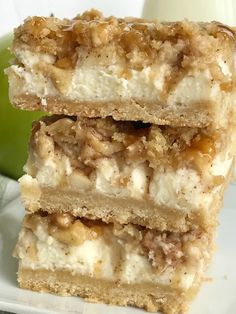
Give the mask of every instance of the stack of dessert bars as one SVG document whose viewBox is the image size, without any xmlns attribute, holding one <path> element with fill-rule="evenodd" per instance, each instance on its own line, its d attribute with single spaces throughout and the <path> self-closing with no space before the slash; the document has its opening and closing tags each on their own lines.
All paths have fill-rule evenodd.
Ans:
<svg viewBox="0 0 236 314">
<path fill-rule="evenodd" d="M 26 19 L 23 25 L 16 29 L 13 45 L 15 60 L 8 70 L 11 103 L 16 107 L 27 110 L 42 110 L 52 114 L 34 122 L 29 147 L 29 157 L 24 169 L 26 174 L 20 179 L 21 193 L 26 212 L 15 253 L 19 261 L 18 280 L 20 287 L 38 291 L 45 291 L 62 295 L 78 295 L 89 301 L 136 306 L 151 311 L 161 310 L 165 313 L 183 313 L 202 282 L 214 250 L 214 235 L 224 192 L 230 178 L 234 163 L 233 147 L 235 116 L 235 35 L 232 29 L 218 22 L 204 23 L 183 22 L 169 23 L 150 22 L 134 18 L 118 19 L 114 17 L 104 18 L 100 12 L 92 10 L 70 20 L 51 17 L 34 17 Z"/>
</svg>

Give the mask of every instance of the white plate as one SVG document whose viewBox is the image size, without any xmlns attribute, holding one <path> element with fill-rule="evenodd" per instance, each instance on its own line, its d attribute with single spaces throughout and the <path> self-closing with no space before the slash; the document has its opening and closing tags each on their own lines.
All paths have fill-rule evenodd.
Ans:
<svg viewBox="0 0 236 314">
<path fill-rule="evenodd" d="M 19 289 L 16 282 L 17 260 L 11 256 L 13 248 L 15 244 L 20 227 L 20 223 L 24 212 L 18 197 L 0 210 L 0 309 L 23 314 L 31 313 L 50 314 L 54 313 L 113 314 L 133 314 L 144 313 L 144 311 L 131 308 L 124 308 L 99 304 L 92 304 L 86 303 L 79 298 L 73 297 L 60 297 L 47 294 L 43 294 Z M 234 197 L 236 190 L 235 186 L 230 186 L 226 194 L 225 207 L 222 211 L 220 217 L 221 224 L 219 228 L 218 237 L 218 249 L 211 268 L 207 276 L 213 279 L 205 282 L 200 292 L 191 307 L 190 314 L 236 314 L 236 213 Z"/>
</svg>

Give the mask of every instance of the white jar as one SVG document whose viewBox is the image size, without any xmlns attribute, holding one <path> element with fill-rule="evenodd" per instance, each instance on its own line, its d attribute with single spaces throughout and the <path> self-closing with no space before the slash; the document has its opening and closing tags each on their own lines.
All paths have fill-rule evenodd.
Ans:
<svg viewBox="0 0 236 314">
<path fill-rule="evenodd" d="M 146 0 L 144 5 L 143 12 L 143 17 L 149 19 L 157 19 L 161 21 L 175 21 L 182 20 L 186 18 L 190 20 L 197 21 L 211 21 L 215 20 L 229 25 L 236 26 L 236 0 Z"/>
</svg>

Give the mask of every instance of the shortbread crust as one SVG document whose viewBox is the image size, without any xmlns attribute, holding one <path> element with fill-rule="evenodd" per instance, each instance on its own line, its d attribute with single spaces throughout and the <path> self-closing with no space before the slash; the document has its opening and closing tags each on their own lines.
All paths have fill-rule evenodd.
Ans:
<svg viewBox="0 0 236 314">
<path fill-rule="evenodd" d="M 151 228 L 157 228 L 161 230 L 177 231 L 186 232 L 194 226 L 199 226 L 206 230 L 216 227 L 218 224 L 218 215 L 219 211 L 222 206 L 223 193 L 226 187 L 219 193 L 215 197 L 214 202 L 209 208 L 199 208 L 198 211 L 188 212 L 180 211 L 166 206 L 153 208 L 153 204 L 142 201 L 133 200 L 108 198 L 98 194 L 89 193 L 88 195 L 72 192 L 66 192 L 60 189 L 40 188 L 35 180 L 29 180 L 24 176 L 21 185 L 22 201 L 28 213 L 33 213 L 43 209 L 50 213 L 65 213 L 72 212 L 74 215 L 94 220 L 101 219 L 105 222 L 117 222 L 123 224 L 132 223 Z"/>
<path fill-rule="evenodd" d="M 133 306 L 145 309 L 149 312 L 154 312 L 161 311 L 166 314 L 172 314 L 185 313 L 188 308 L 188 304 L 194 296 L 198 290 L 201 280 L 194 285 L 187 295 L 181 294 L 177 291 L 169 291 L 160 286 L 149 284 L 121 284 L 118 282 L 114 282 L 96 279 L 95 278 L 83 275 L 72 275 L 70 272 L 63 270 L 52 271 L 43 269 L 39 270 L 35 270 L 24 268 L 20 266 L 18 272 L 18 280 L 20 288 L 41 292 L 46 292 L 56 294 L 62 296 L 79 296 L 92 303 L 104 303 L 123 306 Z"/>
</svg>

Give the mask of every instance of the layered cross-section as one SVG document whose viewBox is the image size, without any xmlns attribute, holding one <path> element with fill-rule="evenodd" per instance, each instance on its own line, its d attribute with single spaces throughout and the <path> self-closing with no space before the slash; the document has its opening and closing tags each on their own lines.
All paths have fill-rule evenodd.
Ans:
<svg viewBox="0 0 236 314">
<path fill-rule="evenodd" d="M 227 127 L 227 120 L 233 110 L 235 101 L 235 35 L 234 30 L 220 23 L 197 23 L 185 21 L 172 23 L 162 23 L 133 18 L 117 19 L 113 17 L 104 18 L 100 12 L 93 10 L 71 20 L 65 19 L 61 20 L 53 17 L 30 17 L 15 32 L 13 50 L 16 60 L 8 70 L 11 102 L 17 107 L 29 110 L 41 109 L 47 112 L 90 117 L 101 117 L 112 116 L 117 120 L 140 120 L 162 125 L 201 127 L 212 125 L 217 128 Z"/>
<path fill-rule="evenodd" d="M 201 283 L 205 269 L 209 263 L 213 250 L 213 233 L 206 233 L 196 229 L 184 233 L 162 232 L 131 224 L 123 225 L 115 223 L 106 224 L 101 221 L 94 221 L 77 218 L 70 214 L 48 214 L 44 212 L 26 215 L 15 251 L 15 255 L 20 261 L 18 280 L 21 287 L 38 291 L 47 291 L 63 295 L 80 295 L 91 301 L 97 301 L 122 305 L 135 305 L 151 311 L 163 310 L 167 313 L 178 313 L 185 309 Z"/>
<path fill-rule="evenodd" d="M 30 151 L 28 161 L 25 167 L 26 175 L 20 179 L 23 200 L 27 210 L 33 212 L 43 209 L 50 213 L 61 212 L 71 212 L 77 215 L 91 219 L 101 219 L 105 222 L 133 223 L 161 230 L 180 231 L 186 231 L 196 225 L 206 229 L 216 224 L 216 215 L 222 202 L 223 192 L 229 179 L 234 162 L 232 152 L 233 130 L 229 128 L 227 132 L 219 132 L 206 129 L 160 126 L 138 122 L 117 122 L 111 118 L 101 119 L 71 118 L 63 116 L 53 116 L 48 118 L 44 118 L 34 124 L 30 144 Z"/>
</svg>

